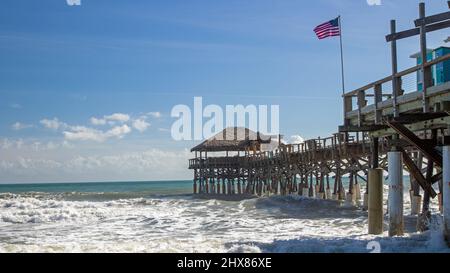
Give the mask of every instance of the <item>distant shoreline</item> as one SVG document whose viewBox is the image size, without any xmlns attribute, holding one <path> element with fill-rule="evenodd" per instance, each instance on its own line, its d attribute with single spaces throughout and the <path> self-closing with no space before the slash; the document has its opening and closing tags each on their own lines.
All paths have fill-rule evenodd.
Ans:
<svg viewBox="0 0 450 273">
<path fill-rule="evenodd" d="M 158 180 L 131 180 L 123 181 L 119 180 L 113 181 L 78 181 L 58 182 L 60 181 L 50 182 L 41 181 L 35 182 L 0 182 L 0 186 L 5 185 L 33 185 L 62 184 L 93 184 L 114 183 L 151 183 L 156 182 L 154 183 L 169 182 L 189 182 L 187 181 L 193 182 L 192 178 L 189 178 L 185 179 L 176 179 L 170 180 L 172 179 Z M 408 177 L 409 179 L 409 175 L 405 175 L 402 177 Z M 342 177 L 346 177 L 348 176 L 344 176 Z"/>
<path fill-rule="evenodd" d="M 121 180 L 114 181 L 88 181 L 60 182 L 0 182 L 0 186 L 5 185 L 5 186 L 12 185 L 39 185 L 60 184 L 95 184 L 116 183 L 147 183 L 174 182 L 185 182 L 192 181 L 192 179 L 182 179 L 172 180 L 169 179 L 165 180 L 143 180 L 135 181 L 131 180 L 127 181 L 119 181 Z"/>
</svg>

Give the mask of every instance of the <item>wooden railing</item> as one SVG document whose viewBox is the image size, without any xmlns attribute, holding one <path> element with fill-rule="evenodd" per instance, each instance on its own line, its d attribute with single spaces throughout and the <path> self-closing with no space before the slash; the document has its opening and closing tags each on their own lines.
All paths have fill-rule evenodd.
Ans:
<svg viewBox="0 0 450 273">
<path fill-rule="evenodd" d="M 360 88 L 354 90 L 343 95 L 344 121 L 344 125 L 348 124 L 347 119 L 348 113 L 358 110 L 358 126 L 362 126 L 362 109 L 367 106 L 368 98 L 373 98 L 374 102 L 373 113 L 375 117 L 374 122 L 377 126 L 382 123 L 381 103 L 385 100 L 382 98 L 392 99 L 394 113 L 398 113 L 398 104 L 396 98 L 405 94 L 402 88 L 402 78 L 413 73 L 416 73 L 422 69 L 422 65 L 418 65 L 405 70 L 371 83 Z M 423 66 L 426 68 L 430 68 L 434 65 L 450 60 L 450 54 L 445 55 L 425 63 Z M 382 85 L 388 83 L 392 83 L 392 90 L 389 90 L 389 93 L 383 93 Z M 429 82 L 426 87 L 430 87 L 434 85 L 433 83 Z M 356 104 L 354 106 L 353 98 L 357 97 Z M 422 96 L 422 100 L 427 100 L 426 96 Z M 426 105 L 426 101 L 423 101 L 422 105 Z"/>
<path fill-rule="evenodd" d="M 283 144 L 273 151 L 268 151 L 252 153 L 248 153 L 243 156 L 215 157 L 189 159 L 189 168 L 201 168 L 211 166 L 231 167 L 236 166 L 244 166 L 249 163 L 265 160 L 272 160 L 283 159 L 286 155 L 316 152 L 320 152 L 326 150 L 338 150 L 344 148 L 344 146 L 353 145 L 366 144 L 370 142 L 370 139 L 365 136 L 359 138 L 359 133 L 354 136 L 343 133 L 335 133 L 332 137 L 324 138 L 311 139 L 299 144 Z"/>
</svg>

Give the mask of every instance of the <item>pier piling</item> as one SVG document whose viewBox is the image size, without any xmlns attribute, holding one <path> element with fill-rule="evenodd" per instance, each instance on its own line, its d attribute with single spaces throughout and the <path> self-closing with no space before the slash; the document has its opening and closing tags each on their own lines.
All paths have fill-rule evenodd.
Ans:
<svg viewBox="0 0 450 273">
<path fill-rule="evenodd" d="M 443 206 L 444 228 L 444 235 L 446 239 L 448 244 L 450 244 L 450 146 L 446 146 L 444 147 L 443 148 Z"/>
<path fill-rule="evenodd" d="M 368 233 L 376 235 L 383 233 L 383 169 L 379 168 L 369 170 L 368 181 L 369 185 L 368 204 L 368 221 L 369 229 Z"/>
<path fill-rule="evenodd" d="M 403 225 L 404 227 L 403 218 L 403 178 L 402 157 L 402 153 L 396 151 L 394 152 L 389 152 L 388 155 L 389 191 L 389 236 L 399 236 L 403 235 Z"/>
</svg>

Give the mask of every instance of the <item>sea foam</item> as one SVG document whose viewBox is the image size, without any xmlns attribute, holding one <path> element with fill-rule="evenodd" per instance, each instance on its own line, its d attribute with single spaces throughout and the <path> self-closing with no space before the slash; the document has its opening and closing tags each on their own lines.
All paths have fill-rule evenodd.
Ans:
<svg viewBox="0 0 450 273">
<path fill-rule="evenodd" d="M 429 231 L 421 234 L 415 232 L 415 217 L 408 216 L 409 210 L 409 198 L 405 193 L 405 236 L 389 238 L 386 232 L 381 236 L 367 235 L 367 212 L 362 211 L 359 207 L 343 205 L 337 202 L 312 199 L 296 196 L 277 196 L 238 201 L 208 200 L 196 199 L 186 195 L 166 197 L 151 196 L 135 198 L 123 198 L 126 194 L 104 198 L 104 193 L 89 193 L 89 199 L 74 197 L 80 195 L 75 193 L 54 194 L 44 193 L 26 193 L 22 194 L 0 194 L 0 252 L 245 252 L 249 253 L 266 252 L 371 252 L 367 247 L 370 242 L 379 242 L 382 252 L 449 252 L 442 238 L 442 221 L 435 203 L 432 204 L 433 217 Z"/>
</svg>

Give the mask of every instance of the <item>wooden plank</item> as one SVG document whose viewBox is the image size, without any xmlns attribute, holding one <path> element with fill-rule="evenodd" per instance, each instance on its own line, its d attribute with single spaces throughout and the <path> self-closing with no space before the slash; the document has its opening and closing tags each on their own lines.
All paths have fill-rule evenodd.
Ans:
<svg viewBox="0 0 450 273">
<path fill-rule="evenodd" d="M 403 148 L 415 146 L 411 144 L 411 143 L 404 139 L 390 139 L 386 142 L 388 142 L 389 146 L 401 147 Z M 426 139 L 421 140 L 428 145 L 432 145 L 434 140 Z"/>
<path fill-rule="evenodd" d="M 411 29 L 399 32 L 392 34 L 387 35 L 386 37 L 386 41 L 389 42 L 406 38 L 415 36 L 420 34 L 420 29 L 418 28 L 413 28 L 415 29 Z"/>
<path fill-rule="evenodd" d="M 441 172 L 437 173 L 439 174 L 434 175 L 431 179 L 431 181 L 433 184 L 440 181 L 442 179 L 443 175 L 443 173 Z"/>
<path fill-rule="evenodd" d="M 363 107 L 367 106 L 367 101 L 365 97 L 365 93 L 364 90 L 360 90 L 362 91 L 359 91 L 357 96 L 358 102 L 358 106 L 359 108 L 363 108 Z"/>
<path fill-rule="evenodd" d="M 390 34 L 386 36 L 386 40 L 387 42 L 391 42 L 395 40 L 398 40 L 407 38 L 419 35 L 420 33 L 420 28 L 415 28 L 403 31 L 392 34 Z M 442 29 L 450 27 L 450 20 L 446 20 L 448 21 L 445 21 L 426 26 L 426 32 L 433 32 Z"/>
<path fill-rule="evenodd" d="M 366 85 L 360 88 L 354 90 L 343 95 L 344 97 L 355 96 L 357 95 L 359 91 L 363 90 L 367 90 L 381 84 L 389 82 L 392 80 L 392 76 L 388 76 L 379 80 Z M 417 65 L 412 67 L 405 70 L 399 72 L 394 75 L 394 77 L 402 77 L 415 72 L 421 69 L 421 65 Z M 450 59 L 450 54 L 446 54 L 446 55 L 440 57 L 426 63 L 425 64 L 426 67 L 432 66 L 438 63 L 443 62 Z"/>
<path fill-rule="evenodd" d="M 446 28 L 449 28 L 450 26 L 450 20 L 446 20 L 448 21 L 445 21 L 430 25 L 426 26 L 426 32 L 432 32 Z"/>
<path fill-rule="evenodd" d="M 369 84 L 355 90 L 347 93 L 343 96 L 348 96 L 357 95 L 358 92 L 362 90 L 367 90 L 374 87 L 376 85 L 385 83 L 391 81 L 392 77 L 393 76 L 389 76 L 382 79 Z"/>
<path fill-rule="evenodd" d="M 374 96 L 375 114 L 375 124 L 380 124 L 382 121 L 382 111 L 379 110 L 379 104 L 382 100 L 382 85 L 380 84 L 374 86 Z"/>
<path fill-rule="evenodd" d="M 339 126 L 339 132 L 343 133 L 346 132 L 369 132 L 376 131 L 384 129 L 388 129 L 389 128 L 385 125 L 377 125 L 359 126 L 347 126 L 343 125 L 345 126 Z"/>
<path fill-rule="evenodd" d="M 407 129 L 404 125 L 393 121 L 385 120 L 386 124 L 393 129 L 404 138 L 421 151 L 429 159 L 433 161 L 438 166 L 442 167 L 442 155 L 435 150 L 433 145 L 430 145 L 422 140 L 411 131 Z"/>
<path fill-rule="evenodd" d="M 391 56 L 392 78 L 392 87 L 393 91 L 392 104 L 394 112 L 394 117 L 398 117 L 399 113 L 398 112 L 398 106 L 397 99 L 400 94 L 401 86 L 400 84 L 401 78 L 394 76 L 398 73 L 397 46 L 397 42 L 398 41 L 394 40 L 391 43 Z M 391 33 L 395 33 L 396 31 L 396 22 L 395 20 L 391 20 Z"/>
<path fill-rule="evenodd" d="M 421 69 L 419 73 L 422 77 L 422 108 L 424 113 L 429 111 L 428 107 L 429 103 L 427 99 L 427 95 L 428 89 L 432 84 L 432 78 L 431 71 L 430 67 L 426 67 L 426 62 L 428 54 L 427 39 L 427 25 L 421 25 L 419 29 L 420 29 L 420 55 L 422 59 Z M 419 3 L 419 14 L 421 19 L 424 19 L 426 17 L 425 10 L 425 3 Z"/>
<path fill-rule="evenodd" d="M 398 98 L 399 110 L 400 113 L 405 113 L 412 112 L 413 110 L 422 112 L 422 92 L 414 92 L 412 93 L 408 93 Z M 428 92 L 427 97 L 431 105 L 440 104 L 446 101 L 450 101 L 450 82 L 429 88 Z M 375 122 L 375 117 L 374 113 L 375 109 L 375 104 L 371 104 L 360 110 L 363 115 L 366 122 Z M 384 116 L 392 115 L 392 100 L 389 99 L 378 103 L 378 108 Z M 349 122 L 347 125 L 357 125 L 358 110 L 357 110 L 346 113 L 346 117 Z M 445 108 L 446 107 L 445 102 L 443 105 L 444 109 L 450 109 L 449 107 Z M 444 112 L 445 110 L 441 111 Z"/>
<path fill-rule="evenodd" d="M 405 126 L 411 131 L 419 131 L 427 129 L 442 128 L 447 128 L 450 123 L 450 117 L 443 117 L 445 118 L 441 118 L 413 123 Z M 391 128 L 386 128 L 388 129 L 383 129 L 375 131 L 370 132 L 370 136 L 373 137 L 382 137 L 389 136 L 397 133 L 396 132 L 396 131 Z"/>
<path fill-rule="evenodd" d="M 434 190 L 431 185 L 431 183 L 427 182 L 426 178 L 423 175 L 420 170 L 406 152 L 403 148 L 398 148 L 402 153 L 403 156 L 403 160 L 410 173 L 411 173 L 423 190 L 427 192 L 428 192 L 434 199 L 437 194 Z"/>
<path fill-rule="evenodd" d="M 446 12 L 430 16 L 424 18 L 418 19 L 414 21 L 416 27 L 418 27 L 425 24 L 426 25 L 432 24 L 446 20 L 450 20 L 450 11 L 448 12 Z"/>
<path fill-rule="evenodd" d="M 394 121 L 400 123 L 405 124 L 405 123 L 409 124 L 409 123 L 422 121 L 427 120 L 440 118 L 449 116 L 448 113 L 444 112 L 434 112 L 430 113 L 419 113 L 403 114 L 400 116 L 396 118 L 394 118 Z"/>
<path fill-rule="evenodd" d="M 350 112 L 353 110 L 352 103 L 353 103 L 352 101 L 352 97 L 348 96 L 347 96 L 345 97 L 344 98 L 344 109 L 345 113 Z"/>
</svg>

